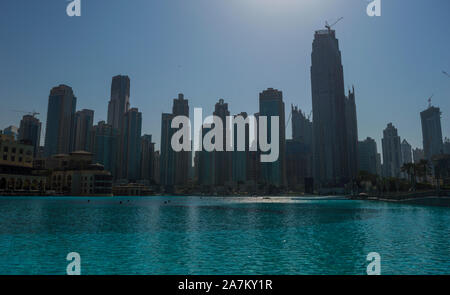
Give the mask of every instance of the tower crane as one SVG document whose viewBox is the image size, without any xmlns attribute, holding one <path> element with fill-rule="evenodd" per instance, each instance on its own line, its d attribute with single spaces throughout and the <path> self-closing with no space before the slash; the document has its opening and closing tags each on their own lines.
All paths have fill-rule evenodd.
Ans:
<svg viewBox="0 0 450 295">
<path fill-rule="evenodd" d="M 34 118 L 37 115 L 41 114 L 40 113 L 33 110 L 32 112 L 19 110 L 11 110 L 14 112 L 21 113 L 33 116 Z"/>
<path fill-rule="evenodd" d="M 431 108 L 432 104 L 431 104 L 433 96 L 434 98 L 434 93 L 432 96 L 428 98 L 429 108 Z"/>
<path fill-rule="evenodd" d="M 329 25 L 328 21 L 325 22 L 325 28 L 329 30 L 327 31 L 330 31 L 332 27 L 342 20 L 343 18 L 344 17 L 340 17 L 338 20 L 333 23 L 334 24 Z"/>
</svg>

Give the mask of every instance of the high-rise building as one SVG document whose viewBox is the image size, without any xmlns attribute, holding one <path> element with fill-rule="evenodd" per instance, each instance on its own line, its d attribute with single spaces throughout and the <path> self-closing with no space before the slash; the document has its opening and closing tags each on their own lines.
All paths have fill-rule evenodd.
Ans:
<svg viewBox="0 0 450 295">
<path fill-rule="evenodd" d="M 205 188 L 213 188 L 215 185 L 217 169 L 215 167 L 215 151 L 207 151 L 204 149 L 197 152 L 198 162 L 197 175 L 198 173 L 198 184 Z M 203 140 L 206 134 L 211 130 L 212 130 L 212 126 L 202 125 L 202 131 L 200 140 L 204 141 Z"/>
<path fill-rule="evenodd" d="M 348 95 L 345 99 L 345 116 L 347 135 L 347 155 L 349 171 L 351 179 L 356 179 L 358 171 L 358 137 L 357 118 L 354 86 L 351 91 L 349 89 Z"/>
<path fill-rule="evenodd" d="M 192 166 L 192 155 L 190 151 L 180 151 L 175 153 L 175 165 L 174 169 L 175 173 L 175 185 L 182 186 L 186 185 L 188 181 L 189 177 L 189 170 Z M 184 96 L 181 92 L 176 99 L 173 99 L 173 103 L 172 114 L 175 116 L 182 116 L 189 117 L 189 107 L 188 100 L 184 98 Z M 174 129 L 173 131 L 174 133 L 179 129 Z M 184 138 L 184 140 L 191 140 L 189 139 Z"/>
<path fill-rule="evenodd" d="M 427 110 L 420 113 L 421 117 L 422 128 L 423 142 L 423 146 L 426 159 L 430 161 L 434 155 L 443 154 L 443 144 L 441 122 L 441 113 L 439 108 L 430 105 Z"/>
<path fill-rule="evenodd" d="M 292 106 L 292 120 L 291 118 L 292 126 L 292 138 L 297 141 L 301 142 L 312 147 L 313 143 L 313 124 L 309 118 L 296 106 Z"/>
<path fill-rule="evenodd" d="M 401 144 L 402 160 L 402 164 L 413 163 L 412 152 L 412 148 L 410 144 L 404 139 Z"/>
<path fill-rule="evenodd" d="M 94 116 L 94 111 L 92 110 L 84 109 L 75 113 L 75 136 L 74 151 L 87 151 L 91 152 L 91 134 L 93 126 Z"/>
<path fill-rule="evenodd" d="M 111 96 L 108 107 L 108 118 L 107 120 L 108 124 L 121 131 L 125 114 L 130 108 L 130 80 L 128 76 L 119 75 L 112 78 L 111 91 Z"/>
<path fill-rule="evenodd" d="M 344 79 L 338 40 L 336 39 L 334 30 L 329 29 L 316 31 L 312 51 L 311 81 L 313 116 L 314 160 L 314 174 L 317 182 L 326 186 L 342 185 L 349 182 L 355 172 L 356 152 L 351 153 L 355 150 L 356 130 L 356 111 L 354 107 L 354 93 L 346 100 L 344 88 Z M 348 147 L 351 142 L 352 146 Z"/>
<path fill-rule="evenodd" d="M 300 187 L 304 187 L 305 183 L 305 178 L 311 177 L 312 173 L 312 155 L 311 146 L 298 139 L 290 139 L 286 141 L 286 172 L 287 184 L 289 188 L 296 190 L 300 189 Z"/>
<path fill-rule="evenodd" d="M 171 143 L 171 139 L 175 131 L 171 127 L 171 122 L 175 115 L 168 113 L 162 113 L 161 132 L 161 142 L 160 165 L 160 182 L 164 187 L 169 188 L 175 186 L 175 152 L 172 148 Z"/>
<path fill-rule="evenodd" d="M 444 145 L 444 153 L 446 154 L 450 154 L 450 140 L 449 138 L 445 138 Z"/>
<path fill-rule="evenodd" d="M 156 151 L 154 154 L 154 168 L 153 173 L 156 184 L 160 184 L 160 151 Z"/>
<path fill-rule="evenodd" d="M 231 161 L 228 165 L 232 170 L 232 182 L 239 185 L 247 182 L 253 180 L 250 176 L 251 163 L 250 139 L 250 128 L 249 124 L 245 124 L 243 132 L 245 140 L 244 145 L 244 150 L 238 150 L 238 134 L 239 132 L 237 124 L 233 124 L 233 146 L 234 148 L 231 154 Z M 241 113 L 233 117 L 241 117 L 245 120 L 248 118 L 248 114 L 245 112 L 241 112 Z"/>
<path fill-rule="evenodd" d="M 419 148 L 415 148 L 417 149 L 413 149 L 413 159 L 414 163 L 419 163 L 420 161 L 425 159 L 425 157 L 424 150 Z"/>
<path fill-rule="evenodd" d="M 139 180 L 140 172 L 141 139 L 142 119 L 142 113 L 139 112 L 137 108 L 131 108 L 125 113 L 123 125 L 124 124 L 122 139 L 123 137 L 122 151 L 121 149 L 122 157 L 122 162 L 121 166 L 122 172 L 122 178 L 131 181 L 135 181 Z"/>
<path fill-rule="evenodd" d="M 180 186 L 187 184 L 189 173 L 189 169 L 192 164 L 191 153 L 188 151 L 183 151 L 175 152 L 172 147 L 171 142 L 172 136 L 179 130 L 175 128 L 171 128 L 171 124 L 174 117 L 181 116 L 189 117 L 189 109 L 188 100 L 184 99 L 184 95 L 180 93 L 177 98 L 173 100 L 172 113 L 162 113 L 161 136 L 160 170 L 160 182 L 167 189 L 173 188 L 176 184 Z M 184 138 L 183 140 L 190 140 L 190 138 L 188 139 Z"/>
<path fill-rule="evenodd" d="M 20 123 L 19 132 L 19 140 L 29 142 L 33 147 L 33 155 L 35 158 L 37 157 L 40 144 L 41 128 L 41 122 L 35 117 L 31 115 L 24 115 Z"/>
<path fill-rule="evenodd" d="M 378 174 L 378 158 L 377 145 L 374 139 L 369 137 L 363 141 L 358 142 L 359 171 L 364 171 L 375 175 Z"/>
<path fill-rule="evenodd" d="M 155 183 L 154 175 L 154 171 L 155 143 L 152 142 L 152 136 L 146 134 L 141 137 L 141 166 L 140 179 L 148 181 L 150 183 Z"/>
<path fill-rule="evenodd" d="M 108 124 L 104 121 L 100 121 L 93 128 L 91 136 L 91 149 L 93 153 L 93 159 L 95 163 L 103 164 L 105 170 L 110 171 L 113 175 L 114 178 L 116 178 L 115 174 L 118 170 L 117 156 L 119 144 L 119 137 L 118 130 L 114 128 Z"/>
<path fill-rule="evenodd" d="M 49 97 L 47 116 L 46 127 L 44 153 L 45 158 L 57 154 L 68 154 L 73 150 L 75 125 L 76 98 L 74 95 L 72 88 L 66 85 L 59 85 L 51 90 Z"/>
<path fill-rule="evenodd" d="M 377 153 L 377 165 L 376 167 L 377 175 L 382 176 L 382 165 L 381 154 L 379 153 Z"/>
<path fill-rule="evenodd" d="M 14 137 L 14 140 L 18 140 L 19 138 L 19 128 L 11 125 L 3 130 L 3 134 L 6 135 L 10 135 Z"/>
<path fill-rule="evenodd" d="M 309 118 L 296 106 L 292 106 L 292 134 L 293 140 L 286 140 L 286 173 L 288 186 L 295 189 L 300 184 L 304 184 L 305 177 L 312 177 L 313 171 L 313 157 L 312 153 L 313 141 L 313 124 Z"/>
<path fill-rule="evenodd" d="M 226 117 L 231 115 L 228 109 L 228 103 L 225 103 L 223 99 L 219 99 L 219 100 L 215 105 L 215 110 L 213 114 L 221 119 L 222 123 L 223 130 L 222 137 L 222 151 L 214 151 L 214 158 L 216 171 L 215 174 L 215 186 L 223 186 L 232 179 L 232 154 L 226 151 L 226 140 L 227 134 L 226 134 L 229 130 L 226 126 Z"/>
<path fill-rule="evenodd" d="M 400 177 L 402 158 L 400 137 L 397 130 L 392 123 L 388 123 L 387 128 L 383 132 L 382 144 L 383 154 L 383 168 L 384 170 L 383 175 L 386 177 Z"/>
<path fill-rule="evenodd" d="M 261 162 L 261 180 L 266 184 L 277 186 L 284 186 L 286 183 L 286 162 L 285 153 L 286 149 L 285 146 L 286 142 L 285 133 L 285 106 L 283 100 L 283 96 L 282 92 L 272 88 L 269 88 L 260 93 L 259 98 L 259 117 L 263 116 L 267 117 L 267 138 L 268 142 L 272 142 L 272 140 L 279 140 L 279 158 L 274 162 Z M 271 117 L 276 115 L 279 119 L 279 138 L 271 138 Z"/>
</svg>

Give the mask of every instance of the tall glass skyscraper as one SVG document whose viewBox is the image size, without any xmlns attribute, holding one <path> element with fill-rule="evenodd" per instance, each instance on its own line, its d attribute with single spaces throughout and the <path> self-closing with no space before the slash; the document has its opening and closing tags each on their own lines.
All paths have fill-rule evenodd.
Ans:
<svg viewBox="0 0 450 295">
<path fill-rule="evenodd" d="M 34 147 L 33 152 L 35 158 L 37 156 L 40 144 L 41 132 L 41 122 L 35 117 L 31 115 L 24 115 L 20 123 L 19 132 L 19 140 L 23 140 L 29 142 Z"/>
<path fill-rule="evenodd" d="M 357 141 L 356 108 L 354 104 L 354 92 L 349 94 L 347 99 L 345 95 L 343 71 L 338 39 L 336 39 L 334 30 L 328 29 L 316 31 L 312 51 L 311 81 L 313 116 L 314 158 L 314 174 L 317 182 L 326 186 L 340 186 L 348 182 L 356 175 L 357 163 Z"/>
<path fill-rule="evenodd" d="M 183 185 L 187 184 L 189 174 L 189 170 L 192 165 L 192 161 L 191 152 L 185 151 L 176 152 L 172 149 L 171 142 L 172 137 L 178 129 L 171 128 L 172 119 L 176 116 L 182 116 L 189 117 L 189 107 L 188 100 L 184 98 L 184 94 L 180 93 L 177 98 L 173 99 L 172 113 L 162 113 L 161 134 L 161 144 L 160 167 L 160 183 L 168 189 L 172 189 L 174 185 Z M 191 140 L 186 138 L 183 140 Z"/>
<path fill-rule="evenodd" d="M 440 108 L 436 107 L 430 105 L 428 109 L 420 113 L 422 126 L 423 142 L 424 153 L 426 159 L 431 161 L 432 157 L 439 154 L 443 154 L 443 141 L 441 123 L 441 115 Z"/>
<path fill-rule="evenodd" d="M 51 90 L 49 97 L 47 116 L 44 152 L 44 157 L 49 157 L 55 154 L 66 154 L 72 152 L 74 141 L 76 100 L 72 88 L 66 85 L 59 85 Z"/>
<path fill-rule="evenodd" d="M 91 134 L 93 126 L 94 116 L 94 111 L 92 110 L 84 109 L 75 113 L 75 136 L 74 151 L 87 151 L 91 152 Z"/>
<path fill-rule="evenodd" d="M 141 135 L 142 123 L 142 113 L 136 108 L 132 108 L 125 113 L 124 120 L 123 136 L 122 163 L 122 178 L 126 179 L 130 181 L 135 181 L 139 180 L 140 174 Z"/>
<path fill-rule="evenodd" d="M 286 183 L 285 146 L 286 142 L 285 137 L 285 106 L 283 100 L 283 96 L 282 92 L 272 88 L 269 88 L 259 94 L 259 116 L 267 116 L 267 136 L 268 142 L 272 142 L 272 140 L 279 140 L 279 156 L 277 161 L 273 162 L 261 162 L 261 180 L 266 184 L 278 186 L 284 186 Z M 271 116 L 279 116 L 279 138 L 271 138 Z"/>
<path fill-rule="evenodd" d="M 107 123 L 117 129 L 121 130 L 123 126 L 123 121 L 125 113 L 127 112 L 130 106 L 130 80 L 128 76 L 119 75 L 112 78 L 111 89 L 111 96 L 108 107 L 108 118 Z"/>
<path fill-rule="evenodd" d="M 389 123 L 385 130 L 383 132 L 382 144 L 383 156 L 383 177 L 400 177 L 402 159 L 401 146 L 401 140 L 397 130 L 392 123 Z"/>
<path fill-rule="evenodd" d="M 91 147 L 94 157 L 94 162 L 102 164 L 104 166 L 105 170 L 110 171 L 115 178 L 114 172 L 115 174 L 118 170 L 117 165 L 117 156 L 119 144 L 119 139 L 118 130 L 114 128 L 108 124 L 104 121 L 100 121 L 93 129 L 91 136 Z"/>
</svg>

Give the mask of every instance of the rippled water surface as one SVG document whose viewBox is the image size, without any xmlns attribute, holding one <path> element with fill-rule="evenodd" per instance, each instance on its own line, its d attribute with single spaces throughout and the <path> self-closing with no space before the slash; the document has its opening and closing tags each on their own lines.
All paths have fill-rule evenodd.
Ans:
<svg viewBox="0 0 450 295">
<path fill-rule="evenodd" d="M 69 252 L 78 252 L 81 256 L 82 274 L 365 274 L 367 265 L 366 257 L 369 252 L 378 252 L 381 256 L 381 274 L 450 274 L 450 207 L 397 204 L 343 200 L 294 200 L 290 198 L 226 198 L 170 197 L 128 198 L 0 198 L 0 274 L 65 274 L 67 265 L 66 256 Z"/>
</svg>

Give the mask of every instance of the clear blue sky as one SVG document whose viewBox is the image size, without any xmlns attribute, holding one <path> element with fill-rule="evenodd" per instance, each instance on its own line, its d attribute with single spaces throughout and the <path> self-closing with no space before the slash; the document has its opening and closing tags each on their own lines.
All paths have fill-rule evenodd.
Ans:
<svg viewBox="0 0 450 295">
<path fill-rule="evenodd" d="M 442 70 L 450 71 L 450 0 L 382 0 L 382 17 L 369 18 L 366 14 L 367 0 L 82 0 L 82 16 L 70 18 L 65 13 L 67 0 L 30 1 L 26 0 L 1 0 L 0 5 L 0 93 L 1 99 L 0 128 L 18 124 L 22 115 L 11 110 L 37 110 L 44 127 L 49 92 L 52 87 L 62 83 L 70 85 L 78 98 L 77 109 L 87 108 L 95 110 L 95 122 L 106 119 L 111 79 L 114 75 L 125 74 L 131 77 L 131 105 L 140 109 L 143 114 L 143 132 L 152 134 L 159 145 L 161 113 L 170 111 L 173 98 L 182 91 L 192 107 L 204 107 L 204 113 L 211 113 L 216 101 L 221 98 L 228 102 L 232 115 L 243 111 L 254 113 L 258 108 L 258 93 L 269 86 L 283 91 L 288 115 L 291 102 L 309 113 L 311 109 L 310 71 L 311 44 L 315 30 L 322 29 L 326 20 L 332 22 L 342 16 L 343 20 L 335 26 L 342 53 L 346 86 L 355 85 L 360 139 L 370 136 L 377 140 L 381 152 L 380 139 L 387 123 L 393 122 L 402 138 L 406 138 L 414 147 L 422 145 L 419 112 L 427 107 L 427 98 L 434 93 L 433 104 L 440 106 L 443 114 L 442 121 L 444 136 L 450 136 L 450 79 L 442 74 Z"/>
</svg>

